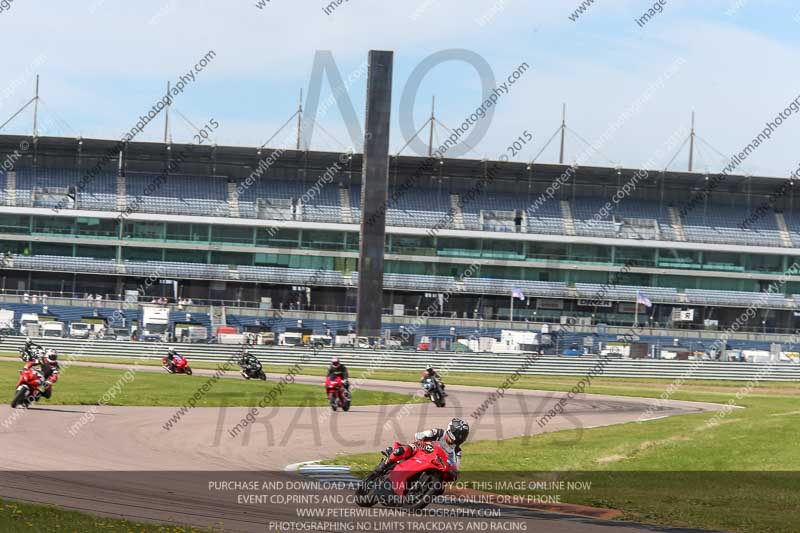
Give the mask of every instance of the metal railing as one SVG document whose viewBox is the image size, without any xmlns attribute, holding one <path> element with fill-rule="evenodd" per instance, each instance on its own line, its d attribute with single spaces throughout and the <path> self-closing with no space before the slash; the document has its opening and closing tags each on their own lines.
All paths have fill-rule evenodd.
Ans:
<svg viewBox="0 0 800 533">
<path fill-rule="evenodd" d="M 586 376 L 601 359 L 593 356 L 540 356 L 533 365 L 524 363 L 529 354 L 506 354 L 459 352 L 408 352 L 404 351 L 339 348 L 326 348 L 317 351 L 300 347 L 255 347 L 251 349 L 264 364 L 291 366 L 305 359 L 304 366 L 325 367 L 334 354 L 352 368 L 370 368 L 390 370 L 420 370 L 427 364 L 454 372 L 477 373 L 513 373 L 522 369 L 521 374 L 529 375 Z M 706 361 L 680 361 L 637 359 L 605 359 L 603 377 L 725 380 L 746 381 L 800 381 L 800 364 L 788 363 L 749 363 Z M 82 341 L 67 339 L 47 339 L 44 346 L 59 350 L 63 355 L 76 354 L 83 356 L 118 358 L 148 358 L 156 360 L 165 355 L 165 347 L 157 344 L 98 340 Z M 204 345 L 182 344 L 179 351 L 191 360 L 222 363 L 241 348 L 237 345 Z M 23 338 L 9 337 L 0 340 L 0 351 L 14 351 L 22 345 Z"/>
</svg>

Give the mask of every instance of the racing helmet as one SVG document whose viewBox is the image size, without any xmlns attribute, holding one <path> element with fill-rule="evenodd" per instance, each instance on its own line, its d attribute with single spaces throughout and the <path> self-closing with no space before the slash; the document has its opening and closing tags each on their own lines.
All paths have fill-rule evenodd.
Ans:
<svg viewBox="0 0 800 533">
<path fill-rule="evenodd" d="M 466 441 L 468 437 L 470 429 L 466 421 L 459 418 L 453 418 L 448 425 L 445 436 L 447 442 L 454 445 L 459 445 Z"/>
<path fill-rule="evenodd" d="M 58 359 L 58 354 L 56 350 L 54 349 L 49 349 L 45 352 L 45 356 L 48 360 L 53 361 L 57 361 Z"/>
<path fill-rule="evenodd" d="M 338 367 L 340 363 L 339 358 L 337 357 L 333 357 L 331 360 L 331 365 L 335 367 Z"/>
</svg>

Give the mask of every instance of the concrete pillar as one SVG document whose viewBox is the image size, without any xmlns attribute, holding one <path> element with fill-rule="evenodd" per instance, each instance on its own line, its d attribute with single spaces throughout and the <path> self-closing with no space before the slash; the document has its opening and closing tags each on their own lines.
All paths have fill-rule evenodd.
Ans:
<svg viewBox="0 0 800 533">
<path fill-rule="evenodd" d="M 369 61 L 363 167 L 362 172 L 362 214 L 359 259 L 359 280 L 357 310 L 357 332 L 359 336 L 380 337 L 383 300 L 384 249 L 385 235 L 385 215 L 387 206 L 390 120 L 393 51 L 369 51 Z"/>
</svg>

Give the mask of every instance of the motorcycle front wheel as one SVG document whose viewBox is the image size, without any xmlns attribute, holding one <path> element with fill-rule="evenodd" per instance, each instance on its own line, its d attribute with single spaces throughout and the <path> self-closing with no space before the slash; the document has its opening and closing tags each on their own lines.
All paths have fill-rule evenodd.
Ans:
<svg viewBox="0 0 800 533">
<path fill-rule="evenodd" d="M 265 373 L 262 370 L 259 375 L 259 379 L 263 380 L 261 381 L 266 381 L 267 377 Z"/>
<path fill-rule="evenodd" d="M 333 393 L 331 393 L 329 397 L 329 401 L 331 408 L 333 411 L 337 411 L 337 401 Z"/>
<path fill-rule="evenodd" d="M 406 493 L 406 503 L 402 506 L 411 510 L 421 510 L 428 506 L 433 500 L 437 496 L 443 493 L 443 483 L 441 473 L 428 471 L 430 472 L 424 472 L 418 476 Z"/>
<path fill-rule="evenodd" d="M 15 408 L 19 405 L 24 404 L 27 398 L 27 392 L 25 388 L 21 387 L 16 391 L 11 403 L 11 408 Z"/>
<path fill-rule="evenodd" d="M 192 375 L 192 370 L 191 368 L 187 366 L 185 370 L 185 373 L 188 375 Z"/>
<path fill-rule="evenodd" d="M 373 493 L 372 487 L 377 483 L 380 477 L 379 475 L 373 472 L 363 480 L 361 482 L 356 490 L 355 497 L 355 504 L 361 507 L 371 507 L 377 504 L 379 500 Z"/>
</svg>

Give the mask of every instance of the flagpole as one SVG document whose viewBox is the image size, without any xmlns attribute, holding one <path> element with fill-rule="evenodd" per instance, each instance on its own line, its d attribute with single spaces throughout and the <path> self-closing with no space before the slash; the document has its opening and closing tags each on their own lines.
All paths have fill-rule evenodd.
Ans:
<svg viewBox="0 0 800 533">
<path fill-rule="evenodd" d="M 634 324 L 633 326 L 634 328 L 638 326 L 638 302 L 639 298 L 638 297 L 638 292 L 636 297 L 635 304 L 635 313 Z"/>
<path fill-rule="evenodd" d="M 510 322 L 509 327 L 513 329 L 513 303 L 514 299 L 513 290 L 512 293 L 510 304 Z"/>
</svg>

